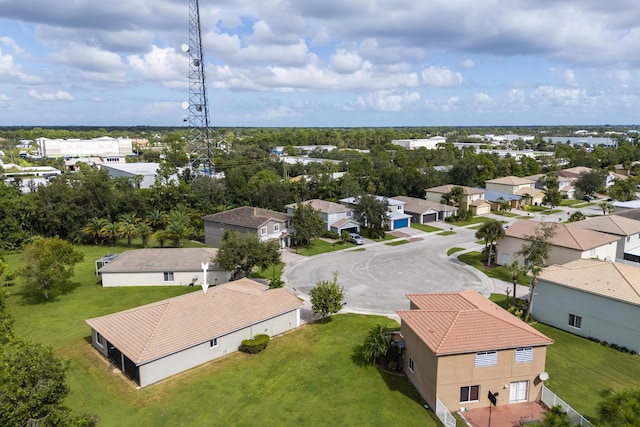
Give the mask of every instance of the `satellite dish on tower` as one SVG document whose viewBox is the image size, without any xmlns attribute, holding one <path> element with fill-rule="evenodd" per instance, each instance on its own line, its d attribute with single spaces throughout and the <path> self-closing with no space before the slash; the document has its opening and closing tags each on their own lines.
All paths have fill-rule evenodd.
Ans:
<svg viewBox="0 0 640 427">
<path fill-rule="evenodd" d="M 183 101 L 181 105 L 182 109 L 187 110 L 189 107 L 189 103 L 185 101 L 184 103 Z"/>
<path fill-rule="evenodd" d="M 545 381 L 549 379 L 549 374 L 546 372 L 541 372 L 539 375 L 539 377 L 541 381 Z"/>
<path fill-rule="evenodd" d="M 187 53 L 189 50 L 189 45 L 185 44 L 182 44 L 181 46 L 181 50 L 185 53 Z"/>
</svg>

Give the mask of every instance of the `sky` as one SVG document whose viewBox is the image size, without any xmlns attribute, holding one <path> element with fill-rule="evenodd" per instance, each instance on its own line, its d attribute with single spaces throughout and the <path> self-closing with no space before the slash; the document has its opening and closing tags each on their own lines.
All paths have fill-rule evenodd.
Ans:
<svg viewBox="0 0 640 427">
<path fill-rule="evenodd" d="M 281 127 L 458 126 L 575 125 L 637 124 L 640 101 L 640 0 L 199 0 L 202 40 L 211 126 Z M 189 59 L 180 46 L 189 42 L 189 0 L 0 0 L 0 126 L 182 126 L 185 113 L 180 105 L 189 98 Z"/>
</svg>

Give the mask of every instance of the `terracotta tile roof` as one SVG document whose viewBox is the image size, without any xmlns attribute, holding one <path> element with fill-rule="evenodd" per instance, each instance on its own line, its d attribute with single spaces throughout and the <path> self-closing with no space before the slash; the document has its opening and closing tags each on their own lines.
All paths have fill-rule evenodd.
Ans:
<svg viewBox="0 0 640 427">
<path fill-rule="evenodd" d="M 203 221 L 213 222 L 240 226 L 250 228 L 258 229 L 266 223 L 272 220 L 278 222 L 284 222 L 293 217 L 285 213 L 252 207 L 240 207 L 234 209 L 209 215 L 202 217 Z"/>
<path fill-rule="evenodd" d="M 449 212 L 458 210 L 458 208 L 448 205 L 438 203 L 418 198 L 403 196 L 394 196 L 393 198 L 400 201 L 405 202 L 404 209 L 405 212 L 418 213 L 424 213 L 430 210 L 441 211 Z"/>
<path fill-rule="evenodd" d="M 295 310 L 302 305 L 301 301 L 286 288 L 270 289 L 266 286 L 252 280 L 246 278 L 209 288 L 206 294 L 200 290 L 184 295 L 97 318 L 86 320 L 87 324 L 98 332 L 133 361 L 139 365 L 224 335 L 278 315 Z"/>
<path fill-rule="evenodd" d="M 418 309 L 397 312 L 401 318 L 403 323 L 410 327 L 436 355 L 459 354 L 531 346 L 539 346 L 551 344 L 552 340 L 490 301 L 474 290 L 455 293 L 444 293 L 411 295 L 407 296 Z"/>
<path fill-rule="evenodd" d="M 217 255 L 217 249 L 213 248 L 157 248 L 149 249 L 132 250 L 126 251 L 119 255 L 112 261 L 99 270 L 102 273 L 125 273 L 132 272 L 139 273 L 143 272 L 188 271 L 197 271 L 201 270 L 201 263 L 205 263 L 209 262 L 209 271 L 220 268 L 210 260 Z"/>
<path fill-rule="evenodd" d="M 619 263 L 595 260 L 585 260 L 581 259 L 561 265 L 555 265 L 545 268 L 540 276 L 541 280 L 572 288 L 637 305 L 640 305 L 640 268 Z"/>
<path fill-rule="evenodd" d="M 506 177 L 498 178 L 486 181 L 486 183 L 500 184 L 511 185 L 523 185 L 527 184 L 530 185 L 535 184 L 536 181 L 525 178 L 522 178 L 514 176 L 508 176 Z"/>
<path fill-rule="evenodd" d="M 434 187 L 426 189 L 426 192 L 438 193 L 445 194 L 451 192 L 453 187 L 462 187 L 464 195 L 468 195 L 483 194 L 485 189 L 481 189 L 464 186 L 454 185 L 450 184 L 448 185 Z"/>
<path fill-rule="evenodd" d="M 572 224 L 562 223 L 553 223 L 549 222 L 554 228 L 556 233 L 551 239 L 552 245 L 583 251 L 599 247 L 617 241 L 618 237 L 578 227 Z M 505 236 L 526 240 L 527 236 L 533 236 L 542 223 L 531 220 L 516 220 L 505 232 Z"/>
<path fill-rule="evenodd" d="M 344 205 L 328 201 L 317 199 L 304 201 L 299 204 L 310 205 L 315 209 L 321 212 L 326 213 L 340 213 L 352 210 Z M 295 209 L 298 205 L 298 203 L 295 203 L 286 205 L 287 208 L 291 208 Z"/>
<path fill-rule="evenodd" d="M 522 196 L 525 194 L 529 194 L 530 196 L 535 198 L 542 194 L 543 196 L 545 192 L 541 189 L 539 189 L 534 187 L 530 187 L 528 188 L 524 188 L 517 190 L 514 194 Z"/>
<path fill-rule="evenodd" d="M 640 221 L 615 215 L 608 215 L 606 216 L 602 216 L 590 218 L 573 223 L 575 226 L 591 230 L 619 236 L 629 236 L 640 232 Z"/>
</svg>

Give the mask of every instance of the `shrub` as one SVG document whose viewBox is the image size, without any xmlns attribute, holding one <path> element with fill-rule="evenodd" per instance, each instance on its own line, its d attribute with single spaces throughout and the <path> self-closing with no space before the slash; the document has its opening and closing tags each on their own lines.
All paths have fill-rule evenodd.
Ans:
<svg viewBox="0 0 640 427">
<path fill-rule="evenodd" d="M 335 239 L 337 240 L 341 238 L 341 235 L 333 231 L 329 230 L 324 230 L 320 235 L 321 237 L 326 238 Z"/>
<path fill-rule="evenodd" d="M 256 354 L 260 352 L 266 348 L 270 339 L 269 335 L 263 334 L 258 334 L 252 339 L 243 340 L 239 349 L 244 352 L 251 354 Z"/>
</svg>

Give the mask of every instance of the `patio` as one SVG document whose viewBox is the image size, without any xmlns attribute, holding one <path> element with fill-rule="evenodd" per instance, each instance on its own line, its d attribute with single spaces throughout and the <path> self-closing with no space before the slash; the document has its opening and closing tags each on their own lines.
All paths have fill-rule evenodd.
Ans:
<svg viewBox="0 0 640 427">
<path fill-rule="evenodd" d="M 526 402 L 524 403 L 509 404 L 496 406 L 491 409 L 491 427 L 513 427 L 523 425 L 523 422 L 540 421 L 542 420 L 546 411 L 538 402 Z M 485 427 L 489 426 L 489 407 L 484 408 L 477 408 L 461 413 L 467 423 L 473 427 Z"/>
</svg>

